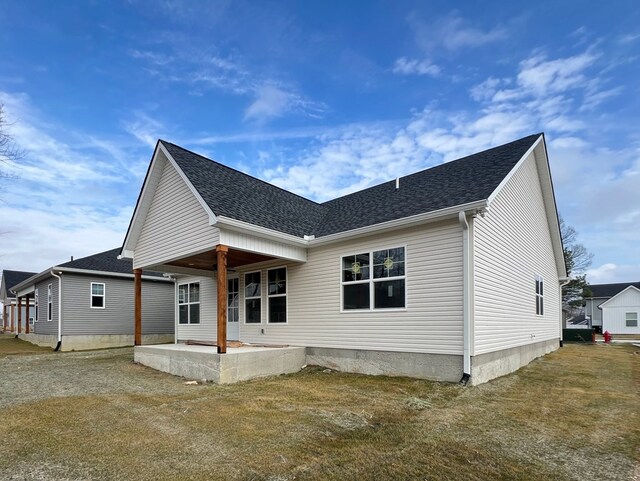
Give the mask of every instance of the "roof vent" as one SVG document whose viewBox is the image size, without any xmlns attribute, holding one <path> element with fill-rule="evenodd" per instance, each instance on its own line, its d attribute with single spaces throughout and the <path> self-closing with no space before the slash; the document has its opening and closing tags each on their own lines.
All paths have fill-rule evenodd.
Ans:
<svg viewBox="0 0 640 481">
<path fill-rule="evenodd" d="M 396 183 L 395 187 L 397 191 L 398 190 L 400 185 L 400 177 L 397 177 L 396 179 Z"/>
<path fill-rule="evenodd" d="M 73 255 L 72 257 L 71 255 L 70 260 L 73 261 L 74 259 Z"/>
</svg>

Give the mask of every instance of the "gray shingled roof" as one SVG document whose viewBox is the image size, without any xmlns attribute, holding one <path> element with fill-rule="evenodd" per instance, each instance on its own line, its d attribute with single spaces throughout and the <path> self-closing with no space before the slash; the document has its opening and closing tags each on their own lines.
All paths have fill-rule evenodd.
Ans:
<svg viewBox="0 0 640 481">
<path fill-rule="evenodd" d="M 396 190 L 394 180 L 320 204 L 309 200 L 211 160 L 165 141 L 161 142 L 214 213 L 296 236 L 311 235 L 318 237 L 487 199 L 527 151 L 542 134 L 535 134 L 503 145 L 400 178 L 400 188 Z"/>
<path fill-rule="evenodd" d="M 9 292 L 11 288 L 25 280 L 35 275 L 37 273 L 23 271 L 3 270 L 2 273 L 5 283 L 4 285 L 5 289 L 5 294 L 7 298 L 11 298 L 15 296 L 10 292 Z"/>
<path fill-rule="evenodd" d="M 633 286 L 640 289 L 640 282 L 628 282 L 624 283 L 596 284 L 588 285 L 592 293 L 594 298 L 610 298 L 616 295 L 628 287 Z"/>
<path fill-rule="evenodd" d="M 98 271 L 109 273 L 114 273 L 133 274 L 133 265 L 131 260 L 123 259 L 117 259 L 121 249 L 118 248 L 77 259 L 58 265 L 57 267 L 71 268 L 83 270 Z M 143 275 L 162 276 L 159 272 L 144 271 Z"/>
</svg>

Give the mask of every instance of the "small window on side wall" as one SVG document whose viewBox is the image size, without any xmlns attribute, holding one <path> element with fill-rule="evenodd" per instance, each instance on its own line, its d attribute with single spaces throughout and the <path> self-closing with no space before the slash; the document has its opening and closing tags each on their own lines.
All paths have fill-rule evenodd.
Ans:
<svg viewBox="0 0 640 481">
<path fill-rule="evenodd" d="M 200 324 L 200 303 L 199 296 L 200 284 L 196 282 L 194 283 L 182 284 L 178 286 L 178 298 L 179 324 Z"/>
<path fill-rule="evenodd" d="M 544 282 L 542 276 L 537 275 L 535 278 L 535 289 L 536 311 L 536 315 L 540 315 L 540 316 L 544 315 Z"/>
<path fill-rule="evenodd" d="M 105 308 L 105 283 L 91 283 L 91 308 Z"/>
<path fill-rule="evenodd" d="M 625 316 L 626 327 L 638 327 L 638 312 L 627 312 L 626 311 Z"/>
</svg>

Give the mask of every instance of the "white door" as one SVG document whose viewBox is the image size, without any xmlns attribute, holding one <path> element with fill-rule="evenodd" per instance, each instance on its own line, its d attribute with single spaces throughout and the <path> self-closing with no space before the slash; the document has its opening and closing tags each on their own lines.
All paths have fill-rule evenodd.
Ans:
<svg viewBox="0 0 640 481">
<path fill-rule="evenodd" d="M 232 340 L 236 341 L 239 340 L 239 277 L 228 278 L 228 289 L 227 296 L 228 294 L 227 311 L 227 340 Z"/>
</svg>

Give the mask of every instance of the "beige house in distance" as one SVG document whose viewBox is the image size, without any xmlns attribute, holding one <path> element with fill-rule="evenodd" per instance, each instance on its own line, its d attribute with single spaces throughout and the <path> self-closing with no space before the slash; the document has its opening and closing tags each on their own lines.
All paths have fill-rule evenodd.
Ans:
<svg viewBox="0 0 640 481">
<path fill-rule="evenodd" d="M 368 374 L 384 374 L 477 384 L 508 373 L 561 346 L 561 284 L 566 277 L 556 206 L 543 133 L 537 134 L 323 203 L 316 203 L 162 140 L 158 141 L 120 255 L 133 261 L 133 268 L 165 272 L 176 279 L 175 345 L 156 350 L 144 346 L 136 347 L 136 360 L 152 367 L 188 377 L 204 377 L 221 383 L 269 373 L 260 366 L 285 362 L 246 357 L 243 361 L 227 343 L 234 340 L 250 346 L 288 346 L 296 349 L 297 368 L 282 368 L 283 372 L 292 372 L 306 364 Z M 226 377 L 226 370 L 249 370 L 235 378 Z M 137 309 L 144 309 L 144 297 L 137 296 Z M 208 369 L 205 353 L 217 367 Z"/>
</svg>

